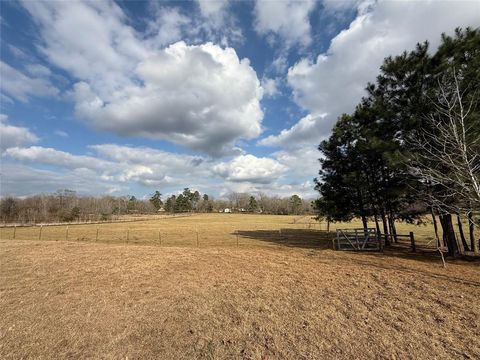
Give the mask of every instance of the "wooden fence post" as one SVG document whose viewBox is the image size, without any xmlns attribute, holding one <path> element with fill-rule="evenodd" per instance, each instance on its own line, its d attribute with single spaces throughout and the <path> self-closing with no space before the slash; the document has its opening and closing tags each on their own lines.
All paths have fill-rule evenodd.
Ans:
<svg viewBox="0 0 480 360">
<path fill-rule="evenodd" d="M 69 227 L 67 226 L 66 228 L 65 241 L 69 241 L 68 240 Z"/>
<path fill-rule="evenodd" d="M 415 243 L 414 234 L 413 232 L 410 232 L 409 237 L 410 235 L 411 246 L 412 252 L 416 252 L 416 247 Z"/>
<path fill-rule="evenodd" d="M 158 236 L 159 244 L 162 245 L 162 241 L 160 229 L 158 232 Z"/>
<path fill-rule="evenodd" d="M 13 237 L 14 240 L 16 236 L 16 226 L 14 226 Z"/>
<path fill-rule="evenodd" d="M 199 247 L 199 237 L 198 228 L 196 228 L 196 235 L 197 247 Z"/>
<path fill-rule="evenodd" d="M 129 227 L 127 230 L 126 237 L 126 243 L 128 243 L 129 239 L 129 229 L 130 231 Z"/>
<path fill-rule="evenodd" d="M 236 240 L 237 248 L 239 245 L 239 239 L 238 230 L 236 230 Z"/>
<path fill-rule="evenodd" d="M 39 240 L 41 240 L 42 234 L 43 225 L 40 225 L 39 236 Z"/>
<path fill-rule="evenodd" d="M 96 236 L 95 241 L 97 242 L 98 241 L 99 229 L 97 226 L 96 232 Z"/>
</svg>

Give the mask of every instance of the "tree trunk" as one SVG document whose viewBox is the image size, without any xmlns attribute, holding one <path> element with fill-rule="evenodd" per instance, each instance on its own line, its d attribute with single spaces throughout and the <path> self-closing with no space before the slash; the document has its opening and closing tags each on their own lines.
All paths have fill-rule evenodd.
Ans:
<svg viewBox="0 0 480 360">
<path fill-rule="evenodd" d="M 470 251 L 467 241 L 466 241 L 460 216 L 461 215 L 457 214 L 457 220 L 459 232 L 464 250 L 465 251 Z"/>
<path fill-rule="evenodd" d="M 437 243 L 437 246 L 439 247 L 441 246 L 439 237 L 438 232 L 438 226 L 437 222 L 433 208 L 434 207 L 430 207 L 431 211 L 432 219 L 435 232 L 436 239 Z"/>
<path fill-rule="evenodd" d="M 395 241 L 394 237 L 393 239 L 393 234 L 391 224 L 390 218 L 391 217 L 387 216 L 387 220 L 388 228 L 390 235 L 390 239 L 393 244 Z"/>
<path fill-rule="evenodd" d="M 377 215 L 376 210 L 374 216 L 375 223 L 377 234 L 379 234 L 380 236 L 381 233 L 379 225 L 378 217 L 378 213 Z"/>
<path fill-rule="evenodd" d="M 381 232 L 379 224 L 378 215 L 376 210 L 374 207 L 374 218 L 376 230 L 376 235 L 379 242 L 379 245 L 382 252 L 384 246 L 381 241 Z"/>
<path fill-rule="evenodd" d="M 389 246 L 390 244 L 388 226 L 385 212 L 382 208 L 381 215 L 383 225 L 385 242 L 385 246 Z"/>
<path fill-rule="evenodd" d="M 477 244 L 475 240 L 474 231 L 474 224 L 473 215 L 472 211 L 469 211 L 468 214 L 469 230 L 470 246 L 472 251 L 477 252 L 478 250 Z"/>
<path fill-rule="evenodd" d="M 392 222 L 393 229 L 394 235 L 395 238 L 398 243 L 397 233 L 396 230 L 395 219 L 393 219 Z"/>
<path fill-rule="evenodd" d="M 454 257 L 458 254 L 458 246 L 457 244 L 453 226 L 452 218 L 451 214 L 444 214 L 440 216 L 440 219 L 443 231 L 443 236 L 445 240 L 447 245 L 448 251 L 447 255 Z"/>
<path fill-rule="evenodd" d="M 388 228 L 390 233 L 390 237 L 391 241 L 397 243 L 398 241 L 395 232 L 393 220 L 391 216 L 389 215 L 387 218 L 388 224 Z"/>
<path fill-rule="evenodd" d="M 444 217 L 441 215 L 439 215 L 440 224 L 442 228 L 442 239 L 444 247 L 447 247 L 447 232 L 445 230 Z"/>
<path fill-rule="evenodd" d="M 368 221 L 366 216 L 362 214 L 361 219 L 362 217 L 363 228 L 366 229 L 368 228 Z"/>
<path fill-rule="evenodd" d="M 381 235 L 381 232 L 379 224 L 377 204 L 377 202 L 376 202 L 371 189 L 372 187 L 370 179 L 367 174 L 368 184 L 369 184 L 368 191 L 369 196 L 371 205 L 372 206 L 375 224 L 377 234 L 380 238 Z"/>
<path fill-rule="evenodd" d="M 395 242 L 397 243 L 398 241 L 396 229 L 395 224 L 395 220 L 392 214 L 391 213 L 389 218 L 391 233 Z"/>
<path fill-rule="evenodd" d="M 364 230 L 365 229 L 368 227 L 368 223 L 364 206 L 363 197 L 361 190 L 357 187 L 357 197 L 359 205 L 360 215 L 362 220 L 363 226 Z M 359 181 L 358 176 L 357 177 L 357 181 Z"/>
<path fill-rule="evenodd" d="M 440 224 L 442 228 L 442 240 L 445 247 L 447 246 L 446 238 L 446 234 L 444 222 L 444 218 L 439 213 L 439 218 Z"/>
</svg>

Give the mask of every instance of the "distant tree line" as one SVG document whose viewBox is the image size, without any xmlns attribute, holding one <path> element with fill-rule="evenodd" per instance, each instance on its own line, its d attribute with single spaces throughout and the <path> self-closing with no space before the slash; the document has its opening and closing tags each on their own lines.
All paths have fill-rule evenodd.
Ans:
<svg viewBox="0 0 480 360">
<path fill-rule="evenodd" d="M 255 195 L 247 193 L 240 193 L 234 192 L 228 195 L 226 199 L 215 199 L 207 194 L 202 195 L 197 191 L 193 191 L 186 187 L 181 194 L 169 196 L 162 205 L 164 210 L 170 213 L 188 212 L 192 211 L 199 212 L 215 212 L 228 210 L 232 212 L 263 213 L 267 214 L 288 215 L 295 215 L 312 213 L 311 201 L 302 199 L 297 195 L 282 198 L 277 196 L 268 196 L 262 193 Z"/>
<path fill-rule="evenodd" d="M 148 201 L 138 199 L 133 196 L 118 196 L 120 197 L 108 196 L 97 197 L 89 196 L 78 196 L 75 191 L 69 190 L 60 190 L 51 194 L 41 194 L 22 198 L 8 197 L 1 199 L 0 204 L 0 217 L 3 222 L 33 223 L 48 222 L 98 221 L 105 220 L 110 220 L 113 216 L 135 213 L 150 213 L 155 211 L 154 206 Z"/>
<path fill-rule="evenodd" d="M 458 227 L 459 239 L 466 250 L 478 250 L 478 242 L 475 236 L 475 227 L 479 225 L 476 215 L 480 210 L 480 114 L 479 110 L 480 72 L 480 30 L 468 29 L 457 29 L 453 37 L 442 35 L 441 44 L 436 52 L 432 53 L 427 42 L 418 45 L 413 51 L 385 59 L 375 83 L 370 83 L 366 88 L 367 94 L 357 106 L 353 113 L 340 116 L 330 137 L 319 145 L 321 169 L 315 185 L 321 196 L 314 204 L 319 216 L 331 221 L 347 221 L 355 217 L 361 218 L 365 228 L 371 220 L 379 232 L 384 234 L 387 245 L 396 235 L 395 222 L 399 220 L 414 221 L 429 213 L 436 229 L 438 244 L 442 240 L 450 255 L 455 256 L 459 251 L 453 227 Z M 462 227 L 462 219 L 468 219 L 468 231 Z M 437 236 L 441 228 L 443 236 Z"/>
<path fill-rule="evenodd" d="M 163 201 L 161 191 L 156 191 L 147 199 L 139 199 L 134 196 L 104 196 L 100 197 L 86 196 L 78 196 L 75 191 L 67 190 L 60 190 L 52 194 L 43 194 L 21 198 L 9 197 L 0 199 L 0 220 L 5 223 L 26 223 L 92 221 L 105 221 L 114 219 L 120 215 L 139 214 L 202 212 L 218 212 L 228 209 L 232 212 L 278 214 L 303 214 L 312 213 L 311 201 L 303 200 L 297 195 L 285 198 L 267 196 L 262 193 L 256 196 L 244 193 L 231 193 L 227 199 L 215 199 L 211 196 L 185 188 L 180 194 L 172 195 Z"/>
</svg>

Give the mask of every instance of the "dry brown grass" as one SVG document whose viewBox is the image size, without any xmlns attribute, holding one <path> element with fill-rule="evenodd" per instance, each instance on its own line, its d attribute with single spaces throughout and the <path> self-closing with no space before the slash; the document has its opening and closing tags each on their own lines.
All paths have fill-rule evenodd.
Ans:
<svg viewBox="0 0 480 360">
<path fill-rule="evenodd" d="M 329 249 L 329 239 L 322 232 L 305 229 L 305 224 L 290 224 L 292 218 L 251 216 L 249 229 L 241 215 L 215 215 L 191 218 L 175 225 L 177 233 L 191 234 L 196 225 L 206 233 L 209 227 L 211 246 L 192 247 L 160 246 L 129 244 L 102 241 L 97 243 L 73 241 L 0 240 L 0 358 L 157 358 L 161 359 L 206 358 L 264 359 L 365 358 L 480 358 L 480 307 L 480 263 L 456 261 L 443 268 L 435 257 L 389 252 L 382 254 L 336 252 Z M 229 235 L 222 246 L 214 246 L 220 238 L 236 229 L 242 230 L 239 248 L 235 244 L 235 235 Z M 189 238 L 184 244 L 196 243 Z"/>
<path fill-rule="evenodd" d="M 153 217 L 149 220 L 132 222 L 97 224 L 44 226 L 41 235 L 42 240 L 60 241 L 66 239 L 68 226 L 68 241 L 94 241 L 114 243 L 126 242 L 128 233 L 129 242 L 134 243 L 155 244 L 165 246 L 197 246 L 197 230 L 200 246 L 236 246 L 236 230 L 244 235 L 239 239 L 243 245 L 261 245 L 274 244 L 283 239 L 289 229 L 292 238 L 292 230 L 303 230 L 299 233 L 303 236 L 306 230 L 317 231 L 324 233 L 328 225 L 324 222 L 318 223 L 310 216 L 286 216 L 239 214 L 200 214 L 196 216 L 172 218 L 163 218 Z M 15 231 L 15 239 L 28 240 L 39 240 L 40 226 L 31 227 L 17 227 L 16 231 L 13 227 L 0 228 L 0 239 L 13 239 Z M 417 226 L 410 224 L 398 223 L 397 227 L 400 234 L 407 234 L 412 230 L 415 234 L 416 238 L 420 243 L 434 240 L 433 226 L 429 223 Z M 336 228 L 358 228 L 362 226 L 359 220 L 353 222 L 330 224 L 332 235 Z M 263 238 L 263 243 L 258 242 L 257 235 Z M 249 241 L 252 237 L 256 241 Z"/>
</svg>

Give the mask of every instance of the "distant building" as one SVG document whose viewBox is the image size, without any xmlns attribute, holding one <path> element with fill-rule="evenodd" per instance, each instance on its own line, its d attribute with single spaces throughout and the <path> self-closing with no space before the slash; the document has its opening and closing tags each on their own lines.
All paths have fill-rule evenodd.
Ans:
<svg viewBox="0 0 480 360">
<path fill-rule="evenodd" d="M 157 211 L 160 212 L 165 212 L 166 210 L 162 207 Z"/>
<path fill-rule="evenodd" d="M 232 212 L 230 208 L 225 208 L 223 212 L 226 213 L 231 213 Z"/>
</svg>

